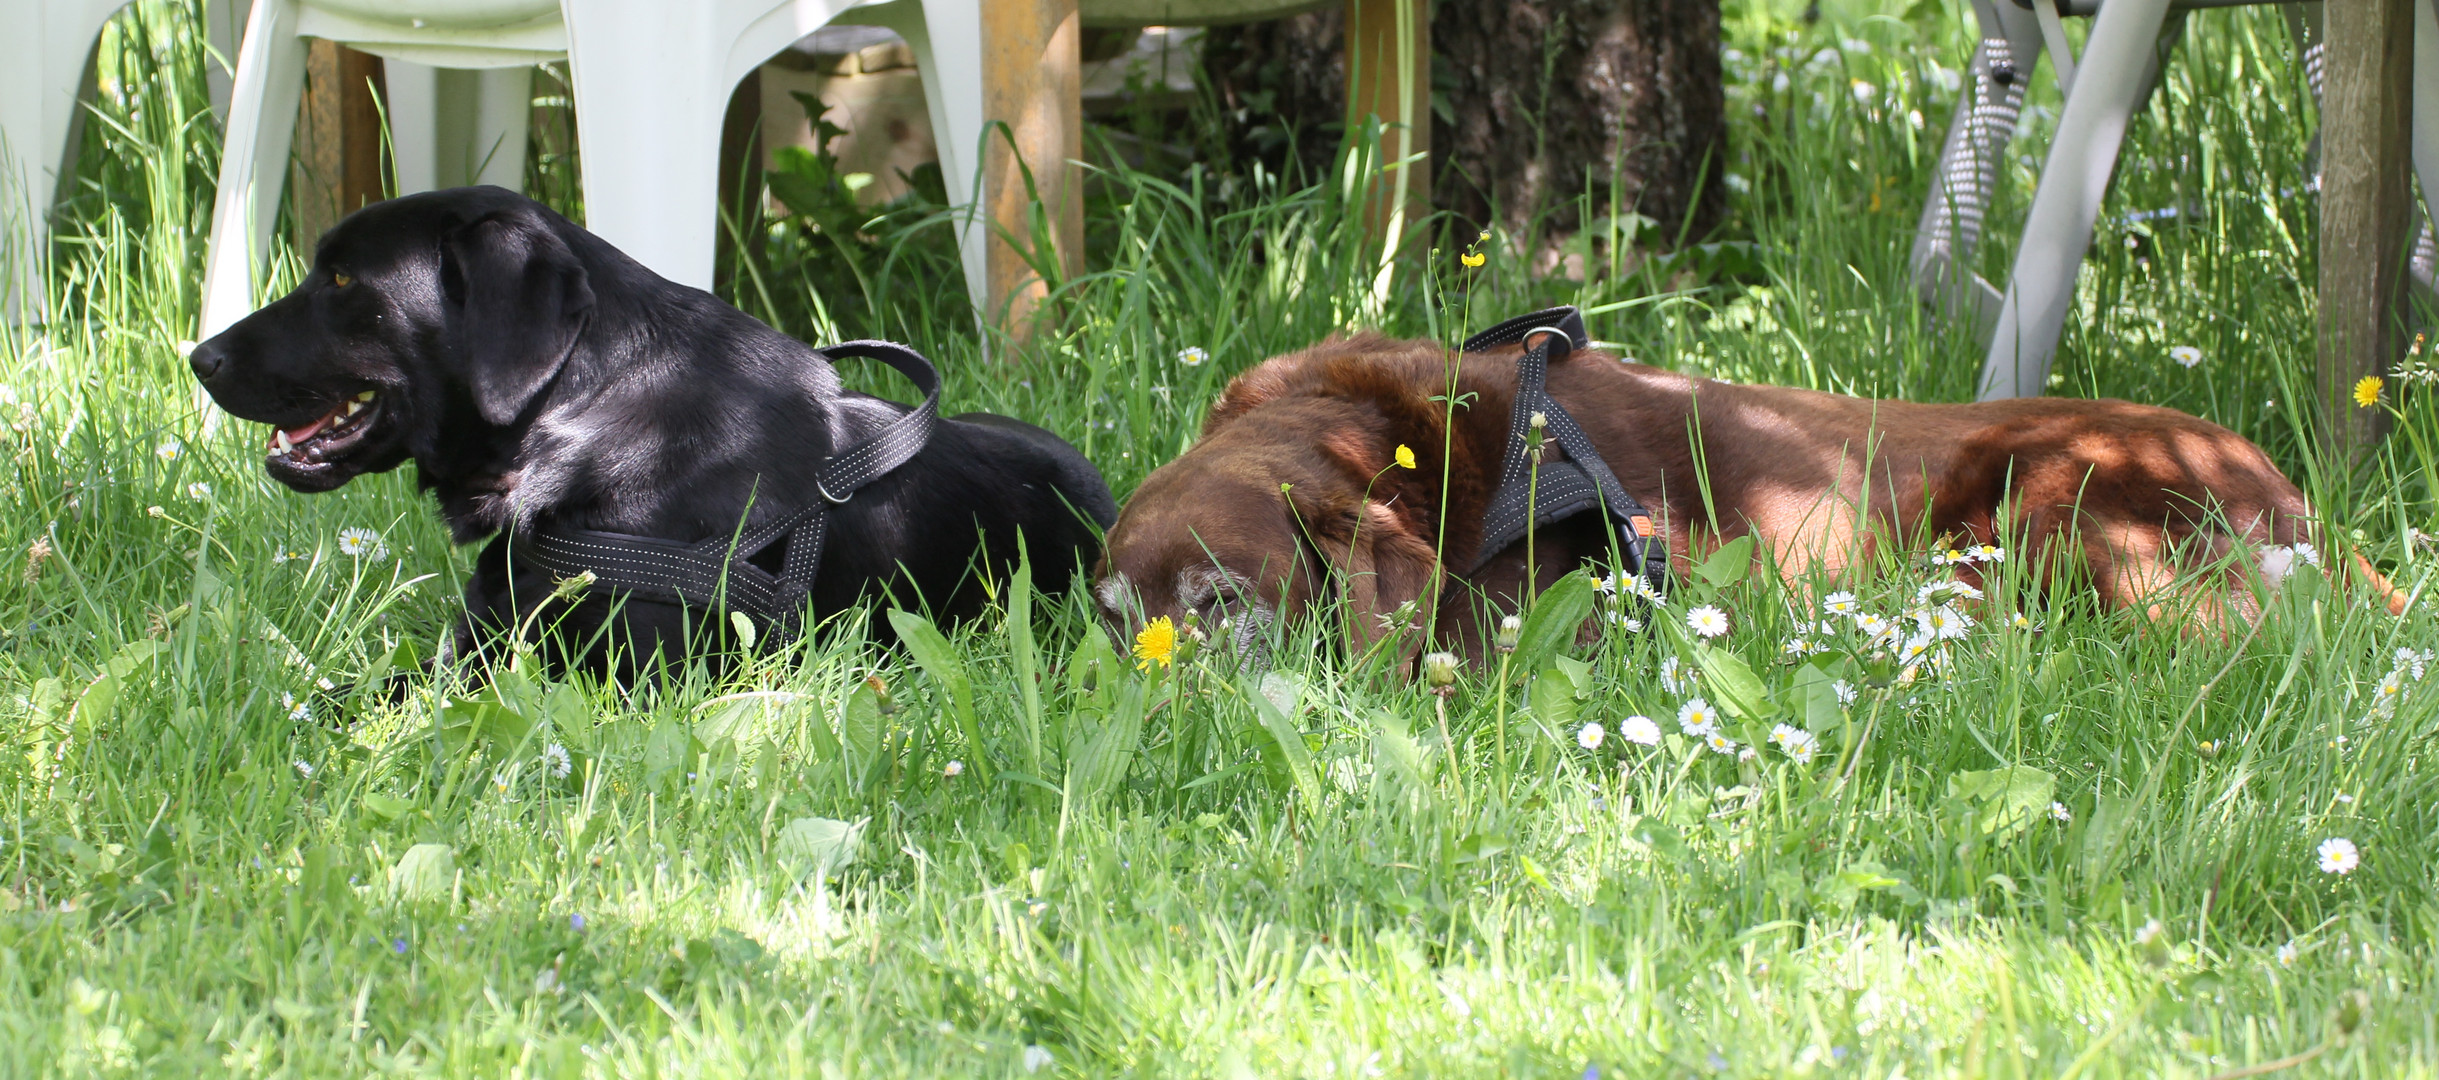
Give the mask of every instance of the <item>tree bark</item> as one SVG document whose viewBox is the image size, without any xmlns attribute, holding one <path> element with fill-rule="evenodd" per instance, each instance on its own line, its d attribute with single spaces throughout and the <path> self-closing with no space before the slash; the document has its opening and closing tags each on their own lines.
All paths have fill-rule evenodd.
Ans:
<svg viewBox="0 0 2439 1080">
<path fill-rule="evenodd" d="M 1436 0 L 1430 33 L 1434 59 L 1434 128 L 1430 138 L 1434 202 L 1472 229 L 1494 225 L 1519 232 L 1539 213 L 1545 226 L 1564 232 L 1580 227 L 1579 198 L 1591 193 L 1596 213 L 1631 210 L 1660 221 L 1665 237 L 1701 238 L 1722 215 L 1725 136 L 1718 0 Z M 1219 97 L 1227 139 L 1214 155 L 1237 164 L 1256 159 L 1273 170 L 1298 165 L 1308 181 L 1324 174 L 1345 132 L 1344 12 L 1334 8 L 1286 19 L 1212 29 L 1205 38 L 1204 69 Z"/>
<path fill-rule="evenodd" d="M 1546 226 L 1565 233 L 1579 227 L 1578 199 L 1589 194 L 1596 212 L 1632 210 L 1660 222 L 1662 235 L 1701 238 L 1723 210 L 1724 116 L 1718 0 L 1439 0 L 1432 32 L 1439 63 L 1436 81 L 1449 103 L 1433 134 L 1439 203 L 1470 225 L 1521 232 L 1535 215 L 1546 213 Z"/>
</svg>

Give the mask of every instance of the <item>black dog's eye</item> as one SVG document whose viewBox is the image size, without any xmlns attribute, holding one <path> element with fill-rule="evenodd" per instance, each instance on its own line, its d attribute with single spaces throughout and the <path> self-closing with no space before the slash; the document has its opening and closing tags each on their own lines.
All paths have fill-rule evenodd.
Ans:
<svg viewBox="0 0 2439 1080">
<path fill-rule="evenodd" d="M 352 284 L 353 279 L 351 275 L 345 273 L 333 272 L 331 280 L 336 288 L 345 288 Z"/>
</svg>

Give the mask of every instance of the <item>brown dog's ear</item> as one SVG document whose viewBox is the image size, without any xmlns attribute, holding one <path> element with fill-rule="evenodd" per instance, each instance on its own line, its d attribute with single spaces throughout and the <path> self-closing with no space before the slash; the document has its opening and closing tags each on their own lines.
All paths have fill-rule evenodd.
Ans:
<svg viewBox="0 0 2439 1080">
<path fill-rule="evenodd" d="M 1422 623 L 1421 614 L 1438 601 L 1442 574 L 1430 544 L 1385 503 L 1367 500 L 1358 506 L 1305 517 L 1315 551 L 1335 572 L 1343 584 L 1349 645 L 1357 654 L 1400 629 L 1395 625 L 1401 609 L 1413 603 L 1414 625 Z M 1421 649 L 1420 637 L 1410 639 L 1402 651 L 1411 654 Z"/>
<path fill-rule="evenodd" d="M 505 212 L 484 217 L 457 230 L 445 241 L 442 276 L 445 299 L 458 311 L 452 345 L 482 418 L 496 426 L 512 423 L 565 363 L 588 319 L 594 300 L 585 267 L 550 225 L 535 213 Z"/>
</svg>

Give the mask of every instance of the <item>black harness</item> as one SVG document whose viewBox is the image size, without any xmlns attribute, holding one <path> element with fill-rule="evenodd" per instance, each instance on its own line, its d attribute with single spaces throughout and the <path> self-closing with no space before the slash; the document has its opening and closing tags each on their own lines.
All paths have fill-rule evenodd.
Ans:
<svg viewBox="0 0 2439 1080">
<path fill-rule="evenodd" d="M 831 505 L 844 505 L 857 490 L 916 456 L 928 442 L 938 422 L 939 377 L 931 362 L 907 347 L 883 341 L 861 339 L 816 350 L 824 359 L 865 358 L 882 360 L 912 380 L 925 394 L 924 401 L 870 438 L 824 460 L 816 471 L 816 487 L 823 501 L 812 502 L 779 519 L 747 531 L 691 543 L 548 524 L 515 535 L 516 555 L 562 579 L 592 573 L 595 587 L 638 598 L 701 607 L 721 606 L 755 615 L 778 629 L 781 639 L 795 636 L 820 566 Z M 775 575 L 745 560 L 784 538 L 787 546 L 781 572 Z"/>
<path fill-rule="evenodd" d="M 1664 543 L 1654 552 L 1657 529 L 1651 513 L 1622 487 L 1588 437 L 1545 387 L 1549 365 L 1591 345 L 1579 309 L 1565 305 L 1511 319 L 1470 338 L 1461 348 L 1468 353 L 1515 343 L 1527 345 L 1517 365 L 1518 380 L 1499 488 L 1489 504 L 1473 572 L 1526 535 L 1528 519 L 1545 526 L 1598 507 L 1613 522 L 1619 548 L 1628 567 L 1654 590 L 1664 590 L 1668 582 L 1668 558 Z M 1529 428 L 1535 412 L 1545 420 L 1544 457 L 1536 469 L 1530 455 Z M 1563 456 L 1549 452 L 1553 445 Z"/>
</svg>

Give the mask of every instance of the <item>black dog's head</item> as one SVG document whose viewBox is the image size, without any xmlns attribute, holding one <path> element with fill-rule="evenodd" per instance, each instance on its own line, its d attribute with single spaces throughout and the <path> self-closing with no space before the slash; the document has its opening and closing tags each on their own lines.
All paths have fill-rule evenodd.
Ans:
<svg viewBox="0 0 2439 1080">
<path fill-rule="evenodd" d="M 301 492 L 331 491 L 361 473 L 385 471 L 447 443 L 483 440 L 483 430 L 516 424 L 563 367 L 591 316 L 595 299 L 586 268 L 569 244 L 582 230 L 537 203 L 500 188 L 473 188 L 416 195 L 373 205 L 346 218 L 320 239 L 310 273 L 296 289 L 198 346 L 189 357 L 193 370 L 218 405 L 238 418 L 271 424 L 265 467 L 274 478 Z"/>
</svg>

